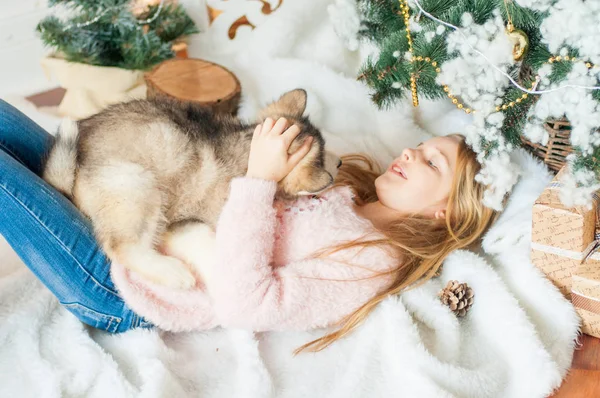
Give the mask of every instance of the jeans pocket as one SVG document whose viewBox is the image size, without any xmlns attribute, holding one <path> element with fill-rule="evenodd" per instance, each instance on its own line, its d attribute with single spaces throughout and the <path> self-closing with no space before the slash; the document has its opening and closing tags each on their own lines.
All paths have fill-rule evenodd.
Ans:
<svg viewBox="0 0 600 398">
<path fill-rule="evenodd" d="M 105 330 L 112 333 L 116 333 L 119 326 L 123 318 L 98 312 L 87 307 L 87 306 L 75 302 L 73 303 L 61 303 L 66 309 L 77 317 L 82 322 L 95 328 Z"/>
</svg>

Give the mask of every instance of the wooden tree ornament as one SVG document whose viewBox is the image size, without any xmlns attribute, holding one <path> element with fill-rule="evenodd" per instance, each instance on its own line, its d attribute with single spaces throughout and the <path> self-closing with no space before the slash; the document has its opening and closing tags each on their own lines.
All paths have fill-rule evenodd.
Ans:
<svg viewBox="0 0 600 398">
<path fill-rule="evenodd" d="M 224 67 L 207 61 L 196 59 L 171 59 L 160 64 L 151 71 L 145 74 L 148 98 L 153 98 L 159 96 L 164 96 L 184 101 L 194 102 L 212 109 L 217 112 L 230 113 L 235 114 L 240 100 L 241 92 L 241 86 L 236 76 Z"/>
</svg>

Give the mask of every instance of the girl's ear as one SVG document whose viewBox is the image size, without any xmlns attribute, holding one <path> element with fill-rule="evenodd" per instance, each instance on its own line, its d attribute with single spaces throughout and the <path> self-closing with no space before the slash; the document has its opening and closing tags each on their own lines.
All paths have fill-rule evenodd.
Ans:
<svg viewBox="0 0 600 398">
<path fill-rule="evenodd" d="M 440 211 L 436 211 L 434 216 L 435 216 L 436 219 L 445 219 L 446 214 L 446 210 L 438 210 Z"/>
</svg>

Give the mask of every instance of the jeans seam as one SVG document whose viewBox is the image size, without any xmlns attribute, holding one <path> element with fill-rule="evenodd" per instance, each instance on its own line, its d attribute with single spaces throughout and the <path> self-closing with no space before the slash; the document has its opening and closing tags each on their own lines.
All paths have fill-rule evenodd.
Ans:
<svg viewBox="0 0 600 398">
<path fill-rule="evenodd" d="M 17 153 L 13 151 L 9 145 L 4 143 L 1 140 L 0 143 L 0 147 L 2 147 L 2 150 L 9 154 L 12 157 L 24 166 L 28 167 L 26 165 L 26 164 Z"/>
<path fill-rule="evenodd" d="M 72 253 L 68 247 L 32 212 L 31 212 L 27 206 L 16 197 L 1 183 L 0 186 L 11 198 L 22 206 L 30 215 L 34 217 L 37 222 L 57 241 L 81 269 L 84 273 L 90 277 L 96 284 L 105 290 L 109 293 L 114 295 L 120 298 L 118 293 L 105 286 L 95 279 L 93 275 L 88 272 Z"/>
<path fill-rule="evenodd" d="M 82 308 L 86 311 L 90 312 L 94 314 L 100 315 L 103 319 L 95 319 L 92 317 L 96 323 L 106 320 L 108 323 L 100 327 L 98 326 L 90 325 L 94 327 L 99 329 L 108 331 L 114 334 L 123 320 L 123 318 L 94 310 L 85 305 L 78 302 L 62 303 L 61 301 L 61 305 L 68 309 L 73 307 L 75 311 Z M 88 322 L 81 321 L 89 325 L 89 324 Z M 113 324 L 115 325 L 113 328 Z"/>
</svg>

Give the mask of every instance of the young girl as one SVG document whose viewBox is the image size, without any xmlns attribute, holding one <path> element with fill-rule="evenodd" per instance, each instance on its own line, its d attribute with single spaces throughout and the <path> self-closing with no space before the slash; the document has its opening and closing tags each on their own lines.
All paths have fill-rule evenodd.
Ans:
<svg viewBox="0 0 600 398">
<path fill-rule="evenodd" d="M 138 313 L 160 326 L 172 330 L 206 329 L 217 326 L 246 328 L 257 331 L 294 329 L 299 330 L 335 326 L 334 332 L 303 347 L 320 350 L 357 327 L 377 304 L 387 297 L 434 276 L 448 253 L 475 244 L 495 218 L 497 213 L 481 204 L 484 187 L 474 181 L 479 168 L 475 155 L 466 145 L 463 137 L 457 134 L 428 140 L 413 149 L 405 149 L 383 174 L 368 158 L 357 155 L 344 158 L 335 187 L 316 197 L 304 197 L 292 202 L 274 201 L 276 185 L 294 166 L 309 148 L 303 145 L 296 154 L 288 154 L 287 147 L 298 131 L 294 126 L 287 128 L 285 119 L 275 121 L 268 119 L 256 129 L 253 139 L 247 176 L 232 180 L 230 195 L 217 226 L 214 260 L 204 266 L 211 268 L 203 291 L 172 294 L 130 276 L 117 264 L 113 264 L 113 278 L 109 275 L 110 262 L 98 248 L 88 223 L 68 201 L 38 178 L 42 156 L 53 138 L 4 102 L 0 111 L 0 180 L 0 231 L 24 261 L 69 310 L 87 324 L 113 332 L 149 325 Z M 117 293 L 114 280 L 127 305 Z"/>
</svg>

